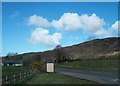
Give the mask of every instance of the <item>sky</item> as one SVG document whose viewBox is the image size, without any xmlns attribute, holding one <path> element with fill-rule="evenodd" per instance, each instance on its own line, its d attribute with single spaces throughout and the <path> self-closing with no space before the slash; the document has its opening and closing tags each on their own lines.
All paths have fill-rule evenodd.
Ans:
<svg viewBox="0 0 120 86">
<path fill-rule="evenodd" d="M 118 22 L 119 24 L 118 15 L 118 3 L 112 2 L 104 2 L 100 3 L 94 2 L 79 2 L 75 3 L 65 2 L 58 2 L 60 3 L 54 2 L 36 2 L 32 3 L 28 2 L 14 2 L 8 3 L 10 2 L 4 2 L 2 5 L 2 54 L 3 56 L 10 52 L 18 53 L 20 54 L 30 52 L 41 52 L 54 49 L 56 45 L 61 44 L 63 47 L 81 43 L 88 40 L 90 37 L 101 38 L 114 37 L 118 36 Z"/>
<path fill-rule="evenodd" d="M 2 0 L 2 2 L 119 2 L 119 0 Z"/>
</svg>

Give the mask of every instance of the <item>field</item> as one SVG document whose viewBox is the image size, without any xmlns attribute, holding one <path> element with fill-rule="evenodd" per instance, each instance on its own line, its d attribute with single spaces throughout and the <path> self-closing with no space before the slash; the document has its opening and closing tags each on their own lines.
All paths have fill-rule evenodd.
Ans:
<svg viewBox="0 0 120 86">
<path fill-rule="evenodd" d="M 40 73 L 42 74 L 38 73 L 40 74 L 35 75 L 33 78 L 28 80 L 29 81 L 24 82 L 24 84 L 98 84 L 95 82 L 85 80 L 83 80 L 76 78 L 72 77 L 59 74 L 55 73 Z"/>
<path fill-rule="evenodd" d="M 38 73 L 34 75 L 34 76 L 30 78 L 25 80 L 26 81 L 20 82 L 23 84 L 98 84 L 98 83 L 90 81 L 78 79 L 78 78 L 68 76 L 56 73 L 52 73 L 40 72 L 42 73 Z M 118 71 L 118 60 L 114 60 L 116 59 L 112 60 L 86 60 L 76 61 L 65 63 L 61 63 L 56 66 L 58 66 L 67 67 L 75 69 L 88 70 L 102 71 L 111 72 Z M 9 66 L 3 66 L 2 69 L 3 76 L 6 75 L 8 75 L 16 73 L 21 73 L 27 71 L 31 70 L 30 69 L 29 67 L 24 67 L 26 66 L 21 67 Z"/>
<path fill-rule="evenodd" d="M 2 69 L 2 74 L 3 76 L 7 75 L 11 75 L 12 73 L 12 75 L 18 73 L 22 73 L 30 70 L 30 68 L 28 67 L 23 66 L 21 67 L 9 66 L 3 66 Z"/>
<path fill-rule="evenodd" d="M 76 61 L 65 63 L 61 63 L 57 66 L 67 67 L 77 69 L 88 70 L 92 70 L 105 71 L 111 72 L 114 71 L 118 71 L 118 60 L 84 60 L 80 61 Z"/>
</svg>

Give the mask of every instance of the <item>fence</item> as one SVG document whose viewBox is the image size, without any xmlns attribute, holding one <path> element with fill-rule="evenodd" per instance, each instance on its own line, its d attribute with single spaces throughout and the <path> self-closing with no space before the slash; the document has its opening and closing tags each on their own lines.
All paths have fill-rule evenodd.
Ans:
<svg viewBox="0 0 120 86">
<path fill-rule="evenodd" d="M 2 84 L 16 84 L 28 78 L 29 78 L 35 74 L 37 72 L 34 70 L 30 70 L 30 71 L 17 74 L 9 75 L 2 77 Z"/>
</svg>

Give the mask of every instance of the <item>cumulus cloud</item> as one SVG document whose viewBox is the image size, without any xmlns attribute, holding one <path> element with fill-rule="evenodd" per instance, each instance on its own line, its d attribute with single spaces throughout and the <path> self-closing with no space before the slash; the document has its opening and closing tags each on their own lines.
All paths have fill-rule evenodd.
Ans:
<svg viewBox="0 0 120 86">
<path fill-rule="evenodd" d="M 118 26 L 120 23 L 120 21 L 116 21 L 111 27 L 111 29 L 118 31 Z"/>
<path fill-rule="evenodd" d="M 44 18 L 41 16 L 34 15 L 29 17 L 28 22 L 29 25 L 35 25 L 41 27 L 46 27 L 50 26 L 55 28 L 59 30 L 66 31 L 68 31 L 80 29 L 84 31 L 86 33 L 91 34 L 97 36 L 109 36 L 110 34 L 110 32 L 105 29 L 104 28 L 104 27 L 106 23 L 104 20 L 104 19 L 101 18 L 94 13 L 90 15 L 86 14 L 78 15 L 80 14 L 74 13 L 65 13 L 57 20 L 52 20 L 52 22 L 50 22 L 45 18 Z M 115 28 L 115 25 L 112 26 Z"/>
<path fill-rule="evenodd" d="M 81 22 L 79 18 L 79 15 L 76 13 L 64 13 L 59 20 L 53 20 L 51 24 L 52 24 L 52 26 L 60 30 L 62 29 L 63 30 L 75 30 L 80 28 L 81 26 Z"/>
<path fill-rule="evenodd" d="M 85 32 L 96 35 L 97 36 L 104 35 L 108 35 L 109 33 L 102 27 L 106 24 L 105 23 L 104 19 L 102 19 L 95 14 L 93 13 L 92 15 L 82 14 L 84 15 L 79 15 L 76 13 L 64 13 L 61 17 L 60 19 L 56 20 L 54 20 L 51 22 L 52 26 L 60 30 L 72 30 L 83 29 Z"/>
<path fill-rule="evenodd" d="M 119 26 L 120 24 L 120 20 L 116 21 L 113 25 L 112 23 L 110 30 L 113 31 L 114 31 L 114 34 L 115 32 L 118 37 L 120 34 L 120 30 Z"/>
<path fill-rule="evenodd" d="M 28 20 L 28 24 L 31 25 L 40 26 L 44 27 L 49 26 L 49 21 L 45 18 L 42 17 L 42 16 L 32 15 L 34 16 L 30 16 Z"/>
<path fill-rule="evenodd" d="M 105 25 L 105 21 L 97 16 L 96 14 L 93 14 L 90 16 L 86 14 L 80 16 L 80 20 L 82 21 L 82 25 L 81 29 L 82 27 L 85 32 L 86 30 L 86 32 L 97 36 L 102 35 L 106 35 L 107 33 L 107 31 L 102 27 Z"/>
<path fill-rule="evenodd" d="M 50 35 L 48 30 L 41 28 L 36 28 L 32 33 L 30 41 L 31 42 L 35 44 L 45 44 L 47 46 L 55 46 L 59 44 L 60 44 L 60 39 L 62 38 L 62 34 L 60 33 L 55 33 L 51 35 Z"/>
</svg>

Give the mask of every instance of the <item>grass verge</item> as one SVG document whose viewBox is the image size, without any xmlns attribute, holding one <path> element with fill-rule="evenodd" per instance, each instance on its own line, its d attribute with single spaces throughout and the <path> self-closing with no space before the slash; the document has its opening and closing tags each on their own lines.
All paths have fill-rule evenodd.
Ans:
<svg viewBox="0 0 120 86">
<path fill-rule="evenodd" d="M 89 70 L 101 71 L 112 72 L 117 72 L 118 70 L 118 61 L 120 60 L 83 60 L 81 61 L 76 61 L 65 63 L 61 63 L 56 66 L 58 66 L 71 68 L 76 69 Z"/>
<path fill-rule="evenodd" d="M 98 83 L 90 81 L 84 80 L 82 80 L 78 78 L 73 77 L 60 74 L 56 73 L 38 73 L 40 74 L 36 74 L 32 79 L 30 79 L 24 83 L 22 84 L 98 84 Z"/>
</svg>

